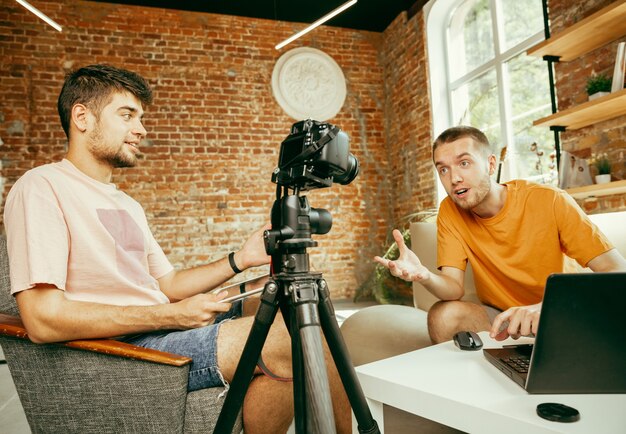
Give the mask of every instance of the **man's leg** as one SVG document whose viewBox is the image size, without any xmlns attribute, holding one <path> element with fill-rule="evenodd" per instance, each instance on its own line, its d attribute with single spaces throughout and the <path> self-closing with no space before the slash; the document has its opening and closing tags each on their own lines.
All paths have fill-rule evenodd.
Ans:
<svg viewBox="0 0 626 434">
<path fill-rule="evenodd" d="M 473 331 L 475 332 L 489 330 L 491 326 L 491 321 L 484 307 L 475 303 L 460 301 L 439 301 L 430 308 L 427 319 L 429 335 L 434 344 L 447 341 L 452 339 L 455 333 L 459 331 Z"/>
<path fill-rule="evenodd" d="M 286 431 L 293 418 L 293 396 L 292 383 L 277 381 L 263 375 L 255 375 L 245 396 L 243 415 L 246 434 L 255 433 L 281 433 Z M 218 364 L 226 381 L 232 381 L 237 366 L 254 319 L 252 316 L 233 321 L 226 322 L 221 326 L 218 337 Z M 263 361 L 269 370 L 277 376 L 290 378 L 292 374 L 291 357 L 291 338 L 280 315 L 277 315 L 269 333 L 262 351 Z M 351 433 L 351 416 L 349 403 L 342 384 L 326 345 L 324 345 L 331 393 L 338 433 Z M 261 374 L 261 370 L 257 367 L 254 374 Z"/>
</svg>

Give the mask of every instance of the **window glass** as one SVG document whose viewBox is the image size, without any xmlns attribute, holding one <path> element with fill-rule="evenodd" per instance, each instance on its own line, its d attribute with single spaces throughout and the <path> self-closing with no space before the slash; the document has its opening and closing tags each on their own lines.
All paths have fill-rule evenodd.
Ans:
<svg viewBox="0 0 626 434">
<path fill-rule="evenodd" d="M 480 129 L 486 134 L 492 144 L 502 143 L 501 135 L 498 93 L 495 70 L 493 69 L 464 84 L 453 92 L 453 100 L 457 102 L 454 107 L 454 119 L 458 121 L 457 125 L 470 125 Z"/>
<path fill-rule="evenodd" d="M 550 101 L 545 97 L 550 93 L 548 74 L 545 63 L 539 58 L 527 56 L 523 52 L 506 63 L 510 85 L 513 140 L 513 146 L 507 149 L 517 168 L 517 176 L 541 183 L 556 184 L 557 180 L 553 132 L 544 127 L 533 127 L 532 122 L 551 113 Z"/>
<path fill-rule="evenodd" d="M 491 14 L 488 0 L 470 0 L 462 3 L 452 18 L 449 30 L 450 45 L 449 50 L 449 61 L 452 79 L 456 79 L 493 58 L 494 57 Z"/>
<path fill-rule="evenodd" d="M 504 25 L 503 25 L 505 44 L 505 50 L 514 46 L 537 33 L 544 30 L 542 5 L 541 1 L 531 0 L 501 0 Z"/>
</svg>

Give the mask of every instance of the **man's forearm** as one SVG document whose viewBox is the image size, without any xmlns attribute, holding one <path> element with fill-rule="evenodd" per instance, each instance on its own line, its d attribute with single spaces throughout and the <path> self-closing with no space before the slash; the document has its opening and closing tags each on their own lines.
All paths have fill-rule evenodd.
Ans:
<svg viewBox="0 0 626 434">
<path fill-rule="evenodd" d="M 169 276 L 159 279 L 160 288 L 168 297 L 172 301 L 182 300 L 198 294 L 203 293 L 215 288 L 235 275 L 226 257 L 212 263 L 180 271 L 174 272 Z"/>
<path fill-rule="evenodd" d="M 424 280 L 418 281 L 420 283 L 430 292 L 439 299 L 448 301 L 451 300 L 459 300 L 464 294 L 463 286 L 459 284 L 459 282 L 452 277 L 447 275 L 430 272 L 429 278 Z"/>
<path fill-rule="evenodd" d="M 31 340 L 37 343 L 57 342 L 78 339 L 105 338 L 164 329 L 173 329 L 179 327 L 175 313 L 175 308 L 171 304 L 147 306 L 118 306 L 87 302 L 67 300 L 61 290 L 55 289 L 31 289 L 18 294 L 17 299 L 22 318 Z"/>
</svg>

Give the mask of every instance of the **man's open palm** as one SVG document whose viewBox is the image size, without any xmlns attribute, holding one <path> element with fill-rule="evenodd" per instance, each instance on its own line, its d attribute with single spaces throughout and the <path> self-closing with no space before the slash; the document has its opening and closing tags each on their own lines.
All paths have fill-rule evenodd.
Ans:
<svg viewBox="0 0 626 434">
<path fill-rule="evenodd" d="M 399 230 L 395 229 L 393 232 L 393 236 L 399 248 L 399 258 L 393 261 L 377 256 L 373 259 L 389 269 L 392 275 L 396 276 L 408 281 L 420 281 L 430 277 L 430 272 L 426 267 L 422 265 L 417 255 L 406 246 L 404 239 Z"/>
</svg>

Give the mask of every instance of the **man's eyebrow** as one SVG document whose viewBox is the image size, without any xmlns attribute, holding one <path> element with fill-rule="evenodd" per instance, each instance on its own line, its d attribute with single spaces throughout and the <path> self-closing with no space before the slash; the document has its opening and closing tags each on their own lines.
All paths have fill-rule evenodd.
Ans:
<svg viewBox="0 0 626 434">
<path fill-rule="evenodd" d="M 122 106 L 118 108 L 118 112 L 119 111 L 127 110 L 130 111 L 134 113 L 138 112 L 140 110 L 136 107 L 130 106 Z"/>
<path fill-rule="evenodd" d="M 126 105 L 127 106 L 122 106 L 117 109 L 118 112 L 127 110 L 134 114 L 139 113 L 140 113 L 140 119 L 143 119 L 145 113 L 144 112 L 140 112 L 140 110 L 138 107 Z"/>
<path fill-rule="evenodd" d="M 467 152 L 464 152 L 455 156 L 455 160 L 459 160 L 461 159 L 469 156 L 469 157 L 473 158 L 473 156 L 471 153 Z M 444 165 L 446 165 L 441 161 L 435 161 L 434 164 L 435 166 Z"/>
</svg>

